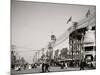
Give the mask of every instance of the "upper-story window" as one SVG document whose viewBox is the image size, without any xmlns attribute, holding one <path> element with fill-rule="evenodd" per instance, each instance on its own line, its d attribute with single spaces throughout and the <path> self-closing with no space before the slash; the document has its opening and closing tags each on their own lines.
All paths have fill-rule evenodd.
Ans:
<svg viewBox="0 0 100 75">
<path fill-rule="evenodd" d="M 85 47 L 85 51 L 93 51 L 93 46 L 87 46 L 89 47 Z"/>
<path fill-rule="evenodd" d="M 93 28 L 92 26 L 92 30 L 96 30 L 96 29 L 95 25 Z"/>
</svg>

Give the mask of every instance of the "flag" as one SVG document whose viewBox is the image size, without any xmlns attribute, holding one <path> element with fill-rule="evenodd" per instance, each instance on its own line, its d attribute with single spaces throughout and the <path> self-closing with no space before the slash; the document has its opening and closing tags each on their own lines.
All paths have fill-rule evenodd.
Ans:
<svg viewBox="0 0 100 75">
<path fill-rule="evenodd" d="M 72 20 L 72 16 L 68 19 L 67 24 Z"/>
<path fill-rule="evenodd" d="M 86 14 L 85 16 L 88 18 L 90 15 L 90 9 L 89 9 Z"/>
</svg>

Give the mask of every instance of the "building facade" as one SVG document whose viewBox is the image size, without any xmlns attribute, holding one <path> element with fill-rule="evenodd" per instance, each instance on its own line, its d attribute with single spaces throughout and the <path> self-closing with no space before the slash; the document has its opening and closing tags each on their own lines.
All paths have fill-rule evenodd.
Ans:
<svg viewBox="0 0 100 75">
<path fill-rule="evenodd" d="M 87 17 L 84 19 L 78 22 L 73 22 L 73 25 L 70 29 L 69 27 L 70 32 L 69 39 L 69 48 L 72 55 L 71 59 L 75 61 L 76 60 L 80 61 L 80 60 L 84 59 L 85 60 L 96 61 L 95 57 L 96 59 L 96 16 L 94 12 L 93 14 L 92 14 L 88 17 Z"/>
</svg>

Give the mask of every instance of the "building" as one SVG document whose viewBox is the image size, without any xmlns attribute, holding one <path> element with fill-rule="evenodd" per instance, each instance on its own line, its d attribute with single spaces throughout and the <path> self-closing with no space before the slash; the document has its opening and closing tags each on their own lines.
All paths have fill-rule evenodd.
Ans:
<svg viewBox="0 0 100 75">
<path fill-rule="evenodd" d="M 96 35 L 96 32 L 95 34 L 96 26 L 96 18 L 95 11 L 94 13 L 89 15 L 89 17 L 86 17 L 82 20 L 78 22 L 73 22 L 73 26 L 69 28 L 70 33 L 69 36 L 69 48 L 72 55 L 72 60 L 75 60 L 73 61 L 78 60 L 79 60 L 79 61 L 83 59 L 87 59 L 86 60 L 90 59 L 91 61 L 95 61 L 96 53 L 96 42 L 95 44 L 96 38 L 95 39 Z"/>
<path fill-rule="evenodd" d="M 83 42 L 83 52 L 84 56 L 83 56 L 87 63 L 87 64 L 91 64 L 91 62 L 94 63 L 93 65 L 95 68 L 96 64 L 95 66 L 96 58 L 96 39 L 95 41 L 96 38 L 95 33 L 95 29 L 91 29 L 93 28 L 89 26 L 88 29 L 85 34 Z"/>
</svg>

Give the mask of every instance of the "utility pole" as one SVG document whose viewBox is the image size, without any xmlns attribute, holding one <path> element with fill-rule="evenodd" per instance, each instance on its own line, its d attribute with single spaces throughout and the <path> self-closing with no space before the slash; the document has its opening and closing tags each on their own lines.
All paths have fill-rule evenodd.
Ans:
<svg viewBox="0 0 100 75">
<path fill-rule="evenodd" d="M 37 51 L 36 53 L 36 63 L 37 61 Z"/>
</svg>

